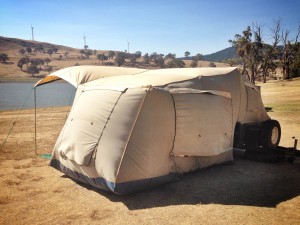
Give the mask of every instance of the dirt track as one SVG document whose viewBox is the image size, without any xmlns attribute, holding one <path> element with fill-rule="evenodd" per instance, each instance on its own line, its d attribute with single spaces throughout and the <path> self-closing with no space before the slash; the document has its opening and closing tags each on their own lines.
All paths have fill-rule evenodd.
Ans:
<svg viewBox="0 0 300 225">
<path fill-rule="evenodd" d="M 1 187 L 0 198 L 0 224 L 148 224 L 291 224 L 299 224 L 300 218 L 300 167 L 299 160 L 296 164 L 281 163 L 273 164 L 248 161 L 236 156 L 234 164 L 217 166 L 198 171 L 184 176 L 183 180 L 129 196 L 122 197 L 96 190 L 84 185 L 76 183 L 59 172 L 47 166 L 48 160 L 34 157 L 34 141 L 33 110 L 25 110 L 20 117 L 0 155 L 0 183 Z M 280 121 L 282 128 L 282 145 L 289 146 L 293 143 L 291 137 L 296 135 L 300 140 L 300 79 L 290 82 L 272 82 L 262 85 L 263 98 L 265 105 L 272 108 L 271 117 Z M 38 153 L 45 153 L 50 151 L 63 124 L 68 108 L 56 108 L 54 109 L 39 109 L 38 114 Z M 18 112 L 14 111 L 1 111 L 0 116 L 0 139 L 2 143 Z"/>
</svg>

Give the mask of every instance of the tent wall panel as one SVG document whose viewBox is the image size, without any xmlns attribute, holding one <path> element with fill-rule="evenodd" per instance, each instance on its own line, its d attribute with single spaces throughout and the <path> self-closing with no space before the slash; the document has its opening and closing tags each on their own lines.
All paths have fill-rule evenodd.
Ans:
<svg viewBox="0 0 300 225">
<path fill-rule="evenodd" d="M 250 82 L 245 82 L 244 84 L 246 91 L 246 96 L 244 100 L 242 101 L 247 103 L 245 111 L 245 117 L 243 121 L 240 122 L 244 123 L 247 122 L 264 121 L 270 119 L 270 118 L 267 114 L 263 104 L 260 92 L 260 87 L 257 86 Z"/>
<path fill-rule="evenodd" d="M 170 158 L 169 155 L 173 146 L 175 127 L 175 116 L 174 107 L 171 95 L 169 92 L 160 90 L 154 88 L 149 91 L 146 97 L 133 130 L 119 170 L 117 182 L 125 182 L 131 180 L 136 180 L 157 177 L 168 174 L 173 166 L 173 162 Z"/>
<path fill-rule="evenodd" d="M 128 89 L 121 97 L 114 109 L 113 113 L 111 114 L 109 122 L 106 127 L 98 144 L 94 165 L 100 176 L 111 182 L 116 182 L 116 178 L 119 170 L 120 164 L 124 155 L 127 145 L 131 135 L 131 131 L 133 128 L 139 113 L 140 108 L 147 92 L 145 88 L 137 88 L 135 89 Z M 102 99 L 99 99 L 99 104 L 101 104 Z"/>
</svg>

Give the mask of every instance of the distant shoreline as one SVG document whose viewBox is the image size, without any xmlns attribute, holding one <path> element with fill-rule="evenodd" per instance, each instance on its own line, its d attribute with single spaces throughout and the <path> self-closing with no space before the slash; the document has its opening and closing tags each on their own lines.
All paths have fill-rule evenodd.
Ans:
<svg viewBox="0 0 300 225">
<path fill-rule="evenodd" d="M 42 78 L 38 78 L 24 77 L 0 77 L 0 83 L 35 83 L 39 80 Z"/>
<path fill-rule="evenodd" d="M 43 78 L 39 78 L 23 77 L 0 77 L 0 83 L 35 83 L 42 79 Z M 67 82 L 63 80 L 62 80 L 58 80 L 55 82 Z"/>
</svg>

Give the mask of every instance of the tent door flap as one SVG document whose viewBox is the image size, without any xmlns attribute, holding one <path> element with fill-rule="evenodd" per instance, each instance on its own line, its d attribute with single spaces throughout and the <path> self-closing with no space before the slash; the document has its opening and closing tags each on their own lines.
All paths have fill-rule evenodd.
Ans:
<svg viewBox="0 0 300 225">
<path fill-rule="evenodd" d="M 91 90 L 82 92 L 73 105 L 67 121 L 62 132 L 60 144 L 58 147 L 61 156 L 75 162 L 79 165 L 85 166 L 89 165 L 99 142 L 101 138 L 101 135 L 109 124 L 109 119 L 112 112 L 122 94 L 122 92 L 114 90 L 101 90 Z"/>
</svg>

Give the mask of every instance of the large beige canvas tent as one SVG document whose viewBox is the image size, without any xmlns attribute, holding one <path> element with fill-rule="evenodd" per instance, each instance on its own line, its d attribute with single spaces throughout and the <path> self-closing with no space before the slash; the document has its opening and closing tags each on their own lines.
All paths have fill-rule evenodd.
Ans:
<svg viewBox="0 0 300 225">
<path fill-rule="evenodd" d="M 139 190 L 151 187 L 171 181 L 176 174 L 189 172 L 201 168 L 233 160 L 233 146 L 236 123 L 242 124 L 269 120 L 262 102 L 259 88 L 251 83 L 244 80 L 236 68 L 194 68 L 150 70 L 131 68 L 103 67 L 93 66 L 73 67 L 58 71 L 39 81 L 36 86 L 62 78 L 74 85 L 77 89 L 72 108 L 55 145 L 50 165 L 74 179 L 88 184 L 94 187 L 120 194 L 126 194 Z"/>
</svg>

